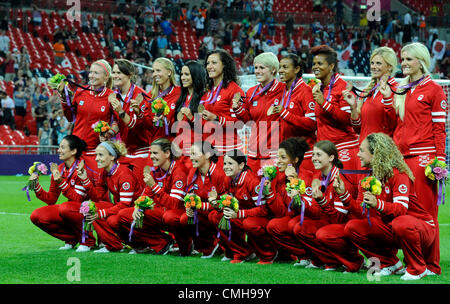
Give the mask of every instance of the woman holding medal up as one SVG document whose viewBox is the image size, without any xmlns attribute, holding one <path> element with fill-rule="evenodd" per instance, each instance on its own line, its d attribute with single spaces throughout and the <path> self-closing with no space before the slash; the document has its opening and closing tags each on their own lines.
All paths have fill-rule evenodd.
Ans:
<svg viewBox="0 0 450 304">
<path fill-rule="evenodd" d="M 433 216 L 433 220 L 436 226 L 435 240 L 430 250 L 435 253 L 426 260 L 428 275 L 441 274 L 441 269 L 439 263 L 440 258 L 439 247 L 438 206 L 443 196 L 439 193 L 437 182 L 429 179 L 424 173 L 425 167 L 429 161 L 436 159 L 445 162 L 446 116 L 447 98 L 441 86 L 432 80 L 428 69 L 430 64 L 430 55 L 428 49 L 422 43 L 412 43 L 403 47 L 401 53 L 401 64 L 403 75 L 407 76 L 399 84 L 395 91 L 394 107 L 398 117 L 397 126 L 394 132 L 393 138 L 403 155 L 407 164 L 415 176 L 415 187 L 418 201 L 423 202 L 424 209 Z"/>
<path fill-rule="evenodd" d="M 284 84 L 280 82 L 275 78 L 278 72 L 279 66 L 279 61 L 273 53 L 267 52 L 254 57 L 255 75 L 259 84 L 253 87 L 248 90 L 245 103 L 240 103 L 238 99 L 233 101 L 232 110 L 236 113 L 236 117 L 244 122 L 252 121 L 251 130 L 251 136 L 249 144 L 247 165 L 255 172 L 265 165 L 272 165 L 276 156 L 281 137 L 280 130 L 281 130 L 277 115 L 271 115 L 273 112 L 273 106 L 278 104 L 282 99 Z"/>
<path fill-rule="evenodd" d="M 206 71 L 202 65 L 195 61 L 187 61 L 181 69 L 180 81 L 181 79 L 181 92 L 175 106 L 175 113 L 177 122 L 175 124 L 176 136 L 173 142 L 178 145 L 182 152 L 182 160 L 188 169 L 192 169 L 192 164 L 189 159 L 191 145 L 195 142 L 202 139 L 201 133 L 195 133 L 194 123 L 196 119 L 195 115 L 197 112 L 200 101 L 206 91 Z"/>
<path fill-rule="evenodd" d="M 200 103 L 198 112 L 202 115 L 203 121 L 203 139 L 208 141 L 215 146 L 219 153 L 219 163 L 221 163 L 222 155 L 227 152 L 234 149 L 243 150 L 243 145 L 241 140 L 237 133 L 237 128 L 242 127 L 233 123 L 238 120 L 235 115 L 231 110 L 233 99 L 239 100 L 244 94 L 243 90 L 239 87 L 235 63 L 232 57 L 227 51 L 221 49 L 217 49 L 208 53 L 206 58 L 205 65 L 208 74 L 207 87 L 208 91 L 204 99 Z"/>
<path fill-rule="evenodd" d="M 359 162 L 357 157 L 358 149 L 358 137 L 352 127 L 350 120 L 351 112 L 350 107 L 343 97 L 342 92 L 346 89 L 347 83 L 342 79 L 338 73 L 338 63 L 337 54 L 333 49 L 326 45 L 321 45 L 312 48 L 310 52 L 314 56 L 312 70 L 319 82 L 312 88 L 313 97 L 316 102 L 315 109 L 317 124 L 317 141 L 329 140 L 335 144 L 339 154 L 339 158 L 342 162 L 345 169 L 355 169 L 359 168 Z"/>
<path fill-rule="evenodd" d="M 140 100 L 141 102 L 138 107 L 142 106 L 144 102 L 141 94 L 146 92 L 134 83 L 134 79 L 136 74 L 134 65 L 129 61 L 125 59 L 118 59 L 114 61 L 113 74 L 114 86 L 116 90 L 115 94 L 112 94 L 108 97 L 112 107 L 120 119 L 118 122 L 121 140 L 125 143 L 128 152 L 120 161 L 120 162 L 131 166 L 131 170 L 140 182 L 142 187 L 146 187 L 143 181 L 143 169 L 146 164 L 150 149 L 149 145 L 151 136 L 152 129 L 142 128 L 135 128 L 137 117 L 131 105 L 133 101 Z"/>
<path fill-rule="evenodd" d="M 397 56 L 392 48 L 386 47 L 381 47 L 374 50 L 370 58 L 370 62 L 372 77 L 367 87 L 361 92 L 353 87 L 352 91 L 356 94 L 358 98 L 348 90 L 343 91 L 344 98 L 350 106 L 351 110 L 351 123 L 355 131 L 360 135 L 359 140 L 360 144 L 370 133 L 382 132 L 392 137 L 396 122 L 396 115 L 392 103 L 393 93 L 389 91 L 385 97 L 380 91 L 380 86 L 386 87 L 386 82 L 395 87 L 396 82 L 392 75 L 397 65 Z"/>
</svg>

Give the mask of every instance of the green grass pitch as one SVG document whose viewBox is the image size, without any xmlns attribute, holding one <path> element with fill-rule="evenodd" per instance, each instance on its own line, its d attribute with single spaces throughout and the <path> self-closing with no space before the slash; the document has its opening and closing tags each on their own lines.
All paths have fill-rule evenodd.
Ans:
<svg viewBox="0 0 450 304">
<path fill-rule="evenodd" d="M 78 253 L 73 250 L 67 251 L 58 251 L 64 243 L 46 234 L 31 223 L 29 216 L 34 209 L 44 205 L 31 193 L 32 201 L 28 202 L 25 194 L 21 189 L 25 184 L 28 177 L 0 176 L 0 284 L 203 284 L 404 284 L 397 275 L 383 278 L 379 281 L 368 281 L 367 273 L 347 274 L 340 272 L 326 272 L 322 270 L 295 268 L 290 263 L 276 263 L 272 265 L 257 265 L 256 260 L 242 264 L 232 264 L 221 262 L 218 256 L 208 260 L 199 259 L 199 256 L 179 257 L 175 253 L 164 256 L 149 254 L 130 255 L 126 253 L 114 253 L 100 254 L 91 252 L 85 253 Z M 446 284 L 450 282 L 450 187 L 447 187 L 447 203 L 440 207 L 439 222 L 440 220 L 441 259 L 442 275 L 430 277 L 409 284 Z M 49 188 L 49 177 L 45 176 L 40 179 L 45 190 Z M 399 257 L 403 258 L 400 250 Z"/>
</svg>

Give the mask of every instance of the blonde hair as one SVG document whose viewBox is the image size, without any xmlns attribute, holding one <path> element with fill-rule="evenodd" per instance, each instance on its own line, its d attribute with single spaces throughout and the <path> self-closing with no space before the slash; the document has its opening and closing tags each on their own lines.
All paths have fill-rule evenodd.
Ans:
<svg viewBox="0 0 450 304">
<path fill-rule="evenodd" d="M 105 85 L 107 88 L 111 89 L 113 85 L 112 70 L 110 64 L 105 60 L 103 58 L 92 63 L 92 65 L 94 64 L 98 65 L 104 70 L 105 74 L 108 79 Z"/>
<path fill-rule="evenodd" d="M 273 69 L 275 69 L 275 72 L 273 74 L 274 77 L 278 72 L 279 68 L 279 62 L 277 56 L 271 52 L 265 52 L 256 56 L 253 60 L 254 64 L 258 63 L 263 65 L 267 67 L 272 70 Z"/>
<path fill-rule="evenodd" d="M 389 75 L 392 75 L 396 69 L 398 61 L 397 60 L 397 56 L 395 52 L 392 48 L 383 46 L 378 48 L 373 51 L 370 57 L 370 62 L 372 61 L 375 56 L 380 56 L 387 64 L 391 69 L 390 70 Z M 377 78 L 373 77 L 372 76 L 371 80 L 367 86 L 364 91 L 366 93 L 370 92 L 377 83 Z M 365 100 L 365 98 L 360 98 L 359 97 L 357 110 L 359 114 L 361 110 L 361 108 Z"/>
<path fill-rule="evenodd" d="M 404 160 L 403 156 L 394 142 L 391 137 L 383 133 L 371 133 L 366 138 L 369 151 L 373 156 L 371 163 L 371 166 L 373 171 L 373 175 L 382 182 L 385 182 L 394 175 L 393 168 L 397 168 L 400 173 L 406 173 L 411 180 L 414 181 L 414 175 Z"/>
<path fill-rule="evenodd" d="M 160 63 L 165 69 L 170 71 L 171 74 L 169 78 L 171 85 L 175 85 L 176 84 L 175 75 L 175 69 L 174 65 L 171 60 L 168 59 L 163 57 L 160 57 L 156 59 L 153 63 Z M 159 91 L 159 86 L 156 82 L 155 78 L 153 78 L 151 94 L 151 96 L 153 99 L 157 97 L 160 92 Z"/>
<path fill-rule="evenodd" d="M 103 146 L 107 150 L 110 155 L 114 156 L 115 160 L 116 160 L 122 156 L 126 155 L 127 154 L 127 150 L 126 146 L 123 142 L 119 141 L 113 141 L 107 140 L 109 141 L 105 141 L 99 144 L 99 146 Z M 113 154 L 109 149 L 111 147 L 116 155 Z"/>
<path fill-rule="evenodd" d="M 407 45 L 402 48 L 401 53 L 406 51 L 412 56 L 416 58 L 419 62 L 424 76 L 430 75 L 429 69 L 430 65 L 430 54 L 426 46 L 419 42 L 415 42 Z M 397 113 L 403 121 L 405 110 L 405 102 L 406 94 L 402 95 L 396 95 L 395 98 L 394 107 Z M 410 76 L 408 76 L 401 81 L 400 80 L 399 86 L 407 85 L 410 81 Z"/>
</svg>

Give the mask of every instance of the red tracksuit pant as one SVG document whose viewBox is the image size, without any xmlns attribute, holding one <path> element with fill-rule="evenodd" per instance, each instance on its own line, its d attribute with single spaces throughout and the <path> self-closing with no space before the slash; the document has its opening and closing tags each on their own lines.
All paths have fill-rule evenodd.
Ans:
<svg viewBox="0 0 450 304">
<path fill-rule="evenodd" d="M 225 254 L 230 253 L 233 255 L 233 259 L 238 260 L 243 260 L 252 254 L 253 250 L 245 240 L 245 233 L 243 225 L 243 219 L 231 219 L 231 236 L 229 240 L 230 231 L 220 230 L 220 242 L 225 250 Z M 213 210 L 208 214 L 208 219 L 213 226 L 217 227 L 224 213 Z"/>
<path fill-rule="evenodd" d="M 178 229 L 178 233 L 173 232 L 176 238 L 179 234 L 178 238 L 180 238 L 180 233 L 182 233 L 181 238 L 182 238 L 184 234 L 184 239 L 193 241 L 195 250 L 200 252 L 207 256 L 211 254 L 218 242 L 217 235 L 218 229 L 214 226 L 208 221 L 208 213 L 198 212 L 198 224 L 188 224 L 188 217 L 185 212 L 181 216 L 179 222 L 180 225 Z M 178 242 L 180 247 L 181 247 L 179 242 L 177 238 L 177 244 Z"/>
<path fill-rule="evenodd" d="M 386 224 L 378 217 L 371 217 L 370 219 L 371 225 L 370 226 L 367 219 L 356 219 L 348 221 L 345 226 L 344 233 L 347 238 L 368 258 L 375 257 L 380 260 L 380 267 L 382 268 L 394 265 L 400 260 L 396 257 L 398 245 L 395 242 L 391 226 Z"/>
<path fill-rule="evenodd" d="M 352 242 L 346 238 L 344 232 L 345 224 L 331 224 L 323 227 L 317 230 L 316 235 L 317 240 L 321 243 L 336 260 L 345 267 L 347 272 L 358 272 L 365 259 L 358 252 L 358 248 L 352 244 Z"/>
<path fill-rule="evenodd" d="M 412 157 L 405 157 L 405 161 L 410 168 L 415 177 L 414 186 L 417 196 L 419 202 L 421 202 L 424 209 L 432 215 L 435 226 L 435 239 L 431 246 L 430 250 L 432 253 L 427 258 L 426 263 L 429 270 L 437 274 L 441 274 L 440 259 L 440 250 L 438 215 L 438 208 L 437 204 L 438 192 L 437 183 L 427 178 L 424 173 L 425 167 L 427 161 L 435 158 L 434 154 L 428 154 Z"/>
<path fill-rule="evenodd" d="M 435 228 L 424 221 L 409 215 L 405 215 L 395 218 L 392 222 L 393 237 L 403 250 L 405 263 L 409 274 L 414 275 L 422 274 L 428 267 L 427 261 L 434 253 L 432 245 L 435 239 Z"/>
<path fill-rule="evenodd" d="M 271 219 L 267 225 L 266 229 L 272 239 L 276 244 L 290 253 L 296 256 L 300 259 L 306 259 L 307 257 L 305 250 L 294 235 L 293 232 L 295 225 L 299 225 L 300 219 L 300 215 L 294 217 L 288 216 L 277 218 Z"/>
<path fill-rule="evenodd" d="M 30 217 L 31 221 L 38 227 L 44 231 L 52 236 L 65 242 L 69 244 L 75 245 L 79 242 L 80 238 L 76 231 L 74 231 L 73 227 L 66 220 L 60 216 L 59 211 L 59 207 L 62 205 L 47 205 L 39 208 L 33 211 Z"/>
<path fill-rule="evenodd" d="M 267 225 L 271 219 L 263 217 L 248 217 L 243 220 L 243 226 L 244 230 L 247 235 L 250 246 L 255 250 L 255 254 L 259 257 L 260 261 L 264 262 L 268 262 L 273 261 L 277 253 L 275 244 L 266 229 Z"/>
<path fill-rule="evenodd" d="M 173 241 L 171 237 L 164 231 L 168 230 L 163 221 L 164 211 L 162 208 L 157 207 L 151 210 L 145 210 L 144 215 L 142 228 L 135 228 L 131 237 L 132 243 L 129 242 L 129 234 L 133 220 L 132 215 L 135 208 L 131 207 L 120 210 L 118 214 L 118 219 L 117 230 L 119 235 L 124 236 L 123 241 L 133 246 L 137 244 L 144 244 L 157 252 L 161 251 L 168 243 Z"/>
<path fill-rule="evenodd" d="M 316 236 L 317 231 L 321 228 L 330 224 L 325 220 L 317 220 L 305 219 L 302 225 L 295 225 L 293 231 L 294 235 L 306 251 L 312 262 L 315 266 L 319 266 L 326 265 L 332 267 L 337 267 L 341 264 L 329 251 L 320 241 Z"/>
</svg>

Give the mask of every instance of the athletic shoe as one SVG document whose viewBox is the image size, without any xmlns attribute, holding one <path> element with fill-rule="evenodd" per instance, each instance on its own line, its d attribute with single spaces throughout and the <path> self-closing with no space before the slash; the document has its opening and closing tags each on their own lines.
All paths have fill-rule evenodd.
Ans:
<svg viewBox="0 0 450 304">
<path fill-rule="evenodd" d="M 110 252 L 106 247 L 102 247 L 104 248 L 101 248 L 97 250 L 94 251 L 94 253 L 108 253 Z"/>
<path fill-rule="evenodd" d="M 166 255 L 170 250 L 173 246 L 174 243 L 173 240 L 170 240 L 165 246 L 165 247 L 156 254 L 161 255 Z"/>
<path fill-rule="evenodd" d="M 72 244 L 68 244 L 66 243 L 65 245 L 59 248 L 59 250 L 68 250 L 73 249 L 73 245 Z"/>
<path fill-rule="evenodd" d="M 426 275 L 429 276 L 437 276 L 437 274 L 427 269 L 426 271 Z"/>
<path fill-rule="evenodd" d="M 312 262 L 308 259 L 301 259 L 300 261 L 295 263 L 295 264 L 292 265 L 295 267 L 305 267 L 307 266 Z"/>
<path fill-rule="evenodd" d="M 233 259 L 225 256 L 220 260 L 223 262 L 231 261 Z"/>
<path fill-rule="evenodd" d="M 304 267 L 307 269 L 317 269 L 321 268 L 321 267 L 314 265 L 312 261 L 307 265 Z"/>
<path fill-rule="evenodd" d="M 250 254 L 248 257 L 247 257 L 242 260 L 236 259 L 231 260 L 230 262 L 231 264 L 235 264 L 244 263 L 244 262 L 252 260 L 256 258 L 256 257 L 255 253 Z"/>
<path fill-rule="evenodd" d="M 91 250 L 91 247 L 85 245 L 81 245 L 77 248 L 76 252 L 87 252 Z"/>
<path fill-rule="evenodd" d="M 395 274 L 398 272 L 400 272 L 403 267 L 403 266 L 400 260 L 394 265 L 382 268 L 380 271 L 381 272 L 375 272 L 374 275 L 387 276 L 394 274 Z"/>
<path fill-rule="evenodd" d="M 324 270 L 325 271 L 335 271 L 336 269 L 337 268 L 329 265 L 325 265 Z"/>
<path fill-rule="evenodd" d="M 217 244 L 209 255 L 202 255 L 201 258 L 203 259 L 207 259 L 212 258 L 219 247 L 219 243 L 217 243 Z"/>
<path fill-rule="evenodd" d="M 422 274 L 416 275 L 412 275 L 405 271 L 405 274 L 399 279 L 404 280 L 418 280 L 427 275 L 427 270 L 425 270 Z"/>
</svg>

